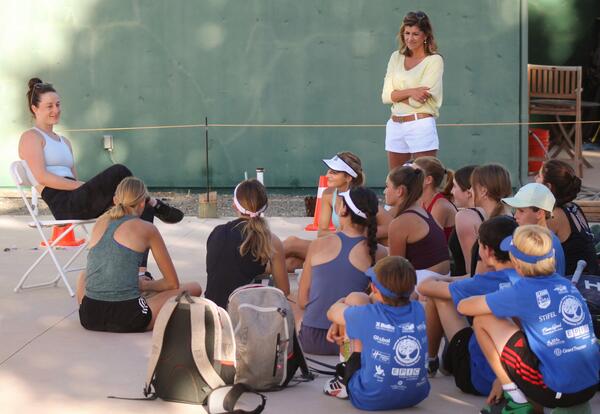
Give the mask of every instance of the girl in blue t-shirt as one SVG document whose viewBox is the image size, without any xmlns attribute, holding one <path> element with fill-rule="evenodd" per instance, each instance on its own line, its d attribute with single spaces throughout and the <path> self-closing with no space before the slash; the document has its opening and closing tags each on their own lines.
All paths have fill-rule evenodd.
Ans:
<svg viewBox="0 0 600 414">
<path fill-rule="evenodd" d="M 479 254 L 484 264 L 495 270 L 470 277 L 447 277 L 429 278 L 419 284 L 417 288 L 420 294 L 427 297 L 427 302 L 432 304 L 437 318 L 449 343 L 443 354 L 443 368 L 454 376 L 456 386 L 464 392 L 476 395 L 488 395 L 496 377 L 483 355 L 467 318 L 459 314 L 456 308 L 460 300 L 473 296 L 491 293 L 511 285 L 510 278 L 515 272 L 508 253 L 501 250 L 500 245 L 504 238 L 513 234 L 518 225 L 513 218 L 506 216 L 498 216 L 488 220 L 481 225 L 478 232 Z"/>
<path fill-rule="evenodd" d="M 414 268 L 404 257 L 392 256 L 383 259 L 365 273 L 370 278 L 372 293 L 370 297 L 363 293 L 352 293 L 330 307 L 327 316 L 332 323 L 328 336 L 328 341 L 340 343 L 346 339 L 339 333 L 345 329 L 345 335 L 352 341 L 353 353 L 347 362 L 342 366 L 343 376 L 333 378 L 327 381 L 324 388 L 325 394 L 339 398 L 349 398 L 355 407 L 365 410 L 385 410 L 411 407 L 421 402 L 428 396 L 430 389 L 426 367 L 427 338 L 425 326 L 425 311 L 419 302 L 409 300 L 416 283 L 416 274 Z"/>
<path fill-rule="evenodd" d="M 593 397 L 599 380 L 600 355 L 593 329 L 590 314 L 582 296 L 568 280 L 555 273 L 555 261 L 550 230 L 537 225 L 519 226 L 512 237 L 507 237 L 501 244 L 502 250 L 509 252 L 512 263 L 520 277 L 511 286 L 493 293 L 464 299 L 459 304 L 458 309 L 462 314 L 474 316 L 474 328 L 479 345 L 498 378 L 488 398 L 489 407 L 484 408 L 481 412 L 532 412 L 533 408 L 528 399 L 545 407 L 570 407 L 585 403 Z M 513 318 L 519 322 L 521 329 L 511 320 L 505 318 Z"/>
</svg>

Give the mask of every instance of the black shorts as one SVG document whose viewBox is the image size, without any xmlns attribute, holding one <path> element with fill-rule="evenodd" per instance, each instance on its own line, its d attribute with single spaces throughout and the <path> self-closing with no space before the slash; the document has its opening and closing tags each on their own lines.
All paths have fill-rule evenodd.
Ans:
<svg viewBox="0 0 600 414">
<path fill-rule="evenodd" d="M 451 373 L 454 377 L 456 386 L 463 392 L 475 395 L 481 395 L 472 384 L 471 375 L 471 359 L 469 349 L 469 342 L 473 334 L 473 329 L 470 327 L 466 327 L 455 333 L 443 355 L 443 366 L 445 370 Z"/>
<path fill-rule="evenodd" d="M 593 397 L 597 389 L 596 385 L 575 393 L 565 394 L 567 393 L 559 394 L 552 390 L 544 383 L 542 374 L 539 370 L 539 360 L 530 348 L 526 336 L 522 331 L 518 331 L 509 339 L 502 352 L 501 357 L 501 361 L 504 368 L 508 375 L 528 398 L 537 403 L 545 407 L 551 408 L 560 407 L 569 407 L 585 403 Z"/>
<path fill-rule="evenodd" d="M 84 296 L 79 309 L 80 323 L 86 329 L 94 331 L 101 331 L 122 333 L 133 332 L 145 332 L 152 318 L 152 312 L 145 299 L 141 297 L 129 300 L 116 302 L 96 300 Z"/>
</svg>

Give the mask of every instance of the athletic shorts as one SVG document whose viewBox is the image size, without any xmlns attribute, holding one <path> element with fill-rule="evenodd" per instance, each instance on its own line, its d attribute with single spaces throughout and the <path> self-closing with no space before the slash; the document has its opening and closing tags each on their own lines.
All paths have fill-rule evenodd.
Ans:
<svg viewBox="0 0 600 414">
<path fill-rule="evenodd" d="M 436 122 L 434 117 L 429 117 L 401 123 L 395 122 L 390 118 L 386 125 L 385 151 L 399 153 L 408 153 L 412 154 L 420 152 L 430 151 L 439 149 L 439 141 L 436 126 Z"/>
<path fill-rule="evenodd" d="M 96 300 L 84 296 L 79 309 L 80 323 L 86 329 L 94 331 L 101 331 L 122 333 L 133 332 L 145 332 L 152 318 L 152 312 L 145 299 L 141 297 L 129 300 L 116 302 Z"/>
<path fill-rule="evenodd" d="M 338 355 L 340 351 L 339 346 L 326 340 L 327 330 L 308 326 L 301 324 L 298 338 L 301 344 L 303 351 L 306 353 L 318 355 Z"/>
<path fill-rule="evenodd" d="M 443 355 L 443 359 L 444 369 L 452 374 L 454 378 L 456 386 L 463 392 L 475 395 L 481 395 L 472 384 L 471 375 L 471 359 L 469 349 L 469 341 L 474 333 L 472 327 L 465 327 L 454 335 Z"/>
<path fill-rule="evenodd" d="M 593 397 L 597 389 L 597 385 L 588 388 L 578 392 L 569 394 L 556 392 L 547 387 L 539 370 L 539 360 L 530 348 L 526 336 L 522 331 L 518 331 L 509 339 L 502 352 L 501 357 L 501 361 L 504 368 L 508 375 L 527 397 L 537 403 L 545 407 L 551 408 L 560 407 L 569 407 L 585 403 Z"/>
</svg>

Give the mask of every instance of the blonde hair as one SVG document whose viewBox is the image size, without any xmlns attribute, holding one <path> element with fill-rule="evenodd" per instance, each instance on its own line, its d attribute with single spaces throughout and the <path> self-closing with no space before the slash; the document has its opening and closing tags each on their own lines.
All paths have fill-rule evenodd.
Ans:
<svg viewBox="0 0 600 414">
<path fill-rule="evenodd" d="M 517 228 L 513 236 L 513 245 L 520 251 L 528 255 L 537 256 L 542 256 L 548 254 L 553 248 L 551 232 L 547 228 L 537 225 L 524 225 Z M 528 263 L 518 259 L 510 253 L 510 258 L 523 276 L 528 277 L 552 275 L 555 271 L 555 260 L 554 256 L 540 260 L 535 263 Z"/>
<path fill-rule="evenodd" d="M 242 256 L 249 254 L 263 265 L 265 265 L 270 261 L 273 254 L 272 237 L 268 224 L 264 218 L 259 215 L 252 217 L 245 215 L 241 216 L 247 221 L 242 231 L 243 242 L 240 246 L 239 251 Z M 236 196 L 238 201 L 243 208 L 252 212 L 257 212 L 268 204 L 266 189 L 260 182 L 255 179 L 251 179 L 241 182 L 237 188 Z"/>
<path fill-rule="evenodd" d="M 116 204 L 105 213 L 111 220 L 115 220 L 132 213 L 134 208 L 149 197 L 147 189 L 142 180 L 136 177 L 126 177 L 120 182 L 115 191 L 114 200 Z"/>
</svg>

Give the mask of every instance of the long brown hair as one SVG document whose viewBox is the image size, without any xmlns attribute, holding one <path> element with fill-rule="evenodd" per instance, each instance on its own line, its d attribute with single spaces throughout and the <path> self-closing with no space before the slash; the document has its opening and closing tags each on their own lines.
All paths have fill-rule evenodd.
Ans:
<svg viewBox="0 0 600 414">
<path fill-rule="evenodd" d="M 512 193 L 511 180 L 509 171 L 506 168 L 499 164 L 488 164 L 476 167 L 473 171 L 471 177 L 471 186 L 474 191 L 477 191 L 476 187 L 481 187 L 487 189 L 487 196 L 496 202 L 496 204 L 489 218 L 497 216 L 502 214 L 504 210 L 504 206 L 501 200 L 502 198 L 509 197 Z"/>
<path fill-rule="evenodd" d="M 397 217 L 420 198 L 423 192 L 424 173 L 421 169 L 416 169 L 410 166 L 400 166 L 393 169 L 388 175 L 390 181 L 394 187 L 404 186 L 406 190 L 406 194 L 402 202 L 397 211 L 396 217 Z"/>
<path fill-rule="evenodd" d="M 241 256 L 249 254 L 263 265 L 266 265 L 270 260 L 273 254 L 272 235 L 267 222 L 261 215 L 253 216 L 249 216 L 242 213 L 242 217 L 247 221 L 242 231 L 243 241 L 239 249 Z M 268 203 L 268 199 L 265 187 L 257 179 L 250 179 L 242 182 L 237 186 L 236 197 L 241 206 L 245 209 L 252 212 L 257 212 L 266 207 Z"/>
<path fill-rule="evenodd" d="M 442 163 L 438 158 L 431 156 L 423 156 L 415 159 L 414 163 L 425 172 L 425 176 L 431 176 L 433 180 L 433 185 L 436 190 L 440 190 L 446 199 L 452 200 L 452 195 L 451 191 L 453 186 L 454 173 L 452 170 L 446 169 Z"/>
<path fill-rule="evenodd" d="M 423 32 L 425 36 L 425 51 L 427 55 L 431 55 L 437 53 L 437 44 L 433 33 L 433 29 L 428 16 L 423 11 L 418 11 L 416 12 L 411 12 L 407 13 L 403 20 L 400 30 L 397 36 L 399 43 L 399 52 L 406 56 L 411 56 L 412 53 L 406 45 L 403 34 L 406 26 L 411 26 L 409 27 L 417 26 L 421 32 Z"/>
<path fill-rule="evenodd" d="M 116 188 L 114 197 L 115 205 L 105 213 L 111 220 L 115 220 L 132 213 L 134 208 L 149 197 L 147 189 L 143 181 L 139 178 L 130 176 L 123 179 Z"/>
<path fill-rule="evenodd" d="M 371 190 L 365 187 L 361 186 L 359 187 L 354 187 L 349 190 L 349 194 L 352 201 L 358 209 L 365 213 L 366 218 L 361 217 L 355 213 L 348 206 L 344 198 L 341 197 L 347 213 L 350 214 L 351 222 L 367 228 L 367 243 L 369 250 L 369 254 L 371 258 L 371 267 L 376 263 L 376 255 L 378 243 L 377 238 L 377 221 L 376 217 L 378 210 L 378 200 L 376 194 Z"/>
<path fill-rule="evenodd" d="M 542 172 L 544 184 L 550 184 L 550 188 L 556 199 L 556 206 L 561 207 L 565 204 L 575 199 L 581 190 L 581 179 L 575 174 L 575 170 L 566 162 L 559 160 L 552 159 L 543 163 Z"/>
</svg>

